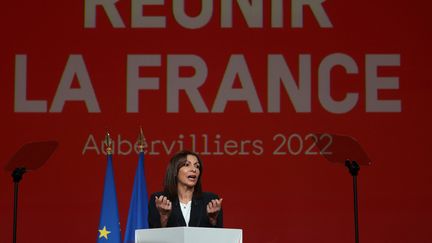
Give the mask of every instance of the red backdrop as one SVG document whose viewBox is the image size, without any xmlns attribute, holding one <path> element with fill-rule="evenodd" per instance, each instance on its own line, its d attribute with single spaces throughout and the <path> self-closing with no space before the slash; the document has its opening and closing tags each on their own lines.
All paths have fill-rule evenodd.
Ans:
<svg viewBox="0 0 432 243">
<path fill-rule="evenodd" d="M 33 2 L 7 1 L 3 3 L 0 63 L 0 103 L 2 126 L 0 162 L 2 168 L 23 144 L 31 141 L 54 140 L 59 141 L 59 148 L 43 167 L 25 175 L 20 187 L 20 202 L 18 238 L 20 242 L 93 242 L 97 236 L 106 159 L 101 150 L 101 142 L 108 128 L 115 142 L 114 167 L 121 222 L 124 231 L 135 169 L 138 158 L 129 145 L 135 142 L 141 125 L 148 143 L 145 165 L 148 192 L 160 190 L 167 162 L 172 153 L 184 147 L 201 152 L 204 163 L 204 190 L 216 192 L 224 199 L 225 227 L 244 229 L 244 242 L 351 242 L 354 236 L 352 186 L 351 177 L 342 163 L 330 163 L 316 153 L 310 133 L 344 134 L 356 138 L 372 160 L 372 166 L 362 166 L 359 176 L 359 210 L 361 239 L 365 242 L 428 242 L 432 200 L 430 171 L 432 167 L 427 149 L 431 146 L 431 123 L 429 95 L 431 88 L 429 69 L 431 51 L 430 4 L 427 0 L 409 4 L 404 1 L 299 1 L 186 1 L 185 13 L 195 19 L 182 18 L 182 1 L 159 1 L 158 5 L 132 4 L 139 1 L 120 1 L 99 6 L 93 0 L 64 2 L 52 1 Z M 13 182 L 9 172 L 1 171 L 0 176 L 0 242 L 9 242 L 12 237 Z M 142 16 L 160 17 L 150 21 Z"/>
</svg>

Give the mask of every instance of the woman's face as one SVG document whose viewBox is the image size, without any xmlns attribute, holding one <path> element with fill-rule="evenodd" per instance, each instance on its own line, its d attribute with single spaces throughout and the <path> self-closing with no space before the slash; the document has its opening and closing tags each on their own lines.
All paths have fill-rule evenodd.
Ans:
<svg viewBox="0 0 432 243">
<path fill-rule="evenodd" d="M 177 181 L 179 185 L 184 185 L 189 187 L 193 187 L 197 184 L 200 173 L 200 164 L 196 156 L 192 155 L 187 155 L 187 160 L 185 164 L 179 169 L 177 177 Z"/>
</svg>

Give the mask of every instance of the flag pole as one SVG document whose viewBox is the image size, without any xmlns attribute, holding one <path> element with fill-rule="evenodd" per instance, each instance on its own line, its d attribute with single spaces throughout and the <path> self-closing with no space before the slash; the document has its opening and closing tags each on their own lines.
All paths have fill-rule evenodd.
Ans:
<svg viewBox="0 0 432 243">
<path fill-rule="evenodd" d="M 124 239 L 124 243 L 130 243 L 135 242 L 135 231 L 138 229 L 143 229 L 148 228 L 148 220 L 147 222 L 148 214 L 148 198 L 144 170 L 144 149 L 146 146 L 143 130 L 140 126 L 140 132 L 137 140 L 136 145 L 139 151 L 138 161 L 136 169 L 135 176 L 131 198 L 130 203 L 127 223 L 125 233 Z"/>
<path fill-rule="evenodd" d="M 121 243 L 121 233 L 119 216 L 118 211 L 117 197 L 116 193 L 113 169 L 112 163 L 113 145 L 114 147 L 113 141 L 110 137 L 109 133 L 107 130 L 104 141 L 105 149 L 107 157 L 107 165 L 105 175 L 104 186 L 102 200 L 101 212 L 98 231 L 97 243 Z"/>
<path fill-rule="evenodd" d="M 144 152 L 144 146 L 145 140 L 142 127 L 140 125 L 140 133 L 138 137 L 137 142 L 140 154 L 142 152 Z"/>
<path fill-rule="evenodd" d="M 112 147 L 113 141 L 110 136 L 109 132 L 107 131 L 106 133 L 104 142 L 105 148 L 107 155 L 112 155 Z"/>
</svg>

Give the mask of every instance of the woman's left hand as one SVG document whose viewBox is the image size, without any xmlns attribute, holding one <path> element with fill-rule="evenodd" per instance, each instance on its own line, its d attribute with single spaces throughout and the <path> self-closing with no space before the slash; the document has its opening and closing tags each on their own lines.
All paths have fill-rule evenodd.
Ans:
<svg viewBox="0 0 432 243">
<path fill-rule="evenodd" d="M 216 225 L 217 221 L 217 217 L 221 209 L 222 205 L 222 200 L 224 199 L 212 199 L 207 205 L 207 213 L 209 217 L 210 223 L 214 226 Z"/>
</svg>

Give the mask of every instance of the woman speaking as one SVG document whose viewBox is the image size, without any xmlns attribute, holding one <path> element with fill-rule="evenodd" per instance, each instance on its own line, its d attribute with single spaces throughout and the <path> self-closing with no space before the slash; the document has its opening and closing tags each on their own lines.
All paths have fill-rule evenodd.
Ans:
<svg viewBox="0 0 432 243">
<path fill-rule="evenodd" d="M 150 228 L 185 226 L 200 227 L 223 227 L 223 222 L 222 199 L 219 199 L 217 195 L 209 192 L 203 192 L 202 189 L 201 179 L 203 171 L 203 165 L 201 160 L 197 154 L 189 151 L 181 151 L 172 157 L 167 168 L 164 183 L 164 191 L 152 194 L 149 200 L 149 210 L 148 219 Z"/>
</svg>

